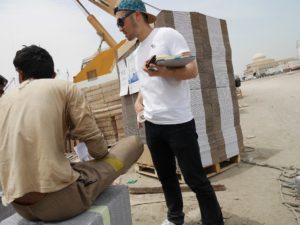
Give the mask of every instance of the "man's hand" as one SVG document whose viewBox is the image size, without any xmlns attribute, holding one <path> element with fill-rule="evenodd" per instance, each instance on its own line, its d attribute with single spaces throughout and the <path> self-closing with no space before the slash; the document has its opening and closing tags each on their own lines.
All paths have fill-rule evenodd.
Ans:
<svg viewBox="0 0 300 225">
<path fill-rule="evenodd" d="M 143 99 L 141 93 L 139 93 L 134 106 L 135 108 L 136 115 L 137 115 L 144 110 Z M 142 128 L 143 127 L 142 123 L 137 122 L 137 126 L 138 128 Z"/>
<path fill-rule="evenodd" d="M 168 72 L 169 73 L 168 69 L 164 66 L 159 66 L 155 64 L 149 64 L 148 66 L 148 61 L 146 61 L 144 65 L 144 66 L 143 70 L 147 73 L 148 73 L 149 76 L 167 76 Z"/>
<path fill-rule="evenodd" d="M 142 111 L 144 110 L 144 106 L 143 105 L 140 101 L 136 101 L 134 107 L 135 105 L 135 110 L 136 114 L 137 114 Z"/>
</svg>

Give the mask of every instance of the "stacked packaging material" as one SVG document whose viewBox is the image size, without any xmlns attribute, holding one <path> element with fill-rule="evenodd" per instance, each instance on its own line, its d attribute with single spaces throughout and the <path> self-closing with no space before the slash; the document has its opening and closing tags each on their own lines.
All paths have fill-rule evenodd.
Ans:
<svg viewBox="0 0 300 225">
<path fill-rule="evenodd" d="M 100 128 L 103 133 L 106 140 L 109 146 L 113 145 L 119 140 L 124 137 L 124 132 L 122 118 L 122 110 L 121 99 L 119 95 L 119 80 L 114 80 L 87 88 L 83 88 L 84 93 L 92 111 L 99 128 Z"/>
<path fill-rule="evenodd" d="M 118 185 L 114 186 L 110 186 L 98 197 L 93 205 L 90 209 L 79 215 L 68 220 L 54 223 L 38 222 L 32 222 L 22 218 L 19 214 L 16 213 L 8 218 L 0 222 L 0 225 L 55 225 L 53 224 L 60 225 L 117 225 L 132 225 L 132 220 L 131 215 L 129 195 L 128 188 L 123 185 Z"/>
<path fill-rule="evenodd" d="M 191 100 L 192 109 L 199 138 L 198 139 L 203 166 L 208 166 L 213 164 L 222 162 L 234 156 L 239 155 L 239 152 L 243 150 L 243 139 L 240 124 L 238 104 L 235 89 L 231 53 L 226 21 L 207 16 L 194 12 L 184 12 L 162 11 L 157 17 L 156 27 L 172 27 L 181 33 L 186 39 L 192 53 L 196 57 L 199 73 L 197 78 L 190 80 Z M 124 125 L 126 135 L 143 133 L 136 128 L 136 116 L 134 112 L 133 103 L 136 96 L 126 96 L 122 98 L 123 114 L 127 116 Z"/>
</svg>

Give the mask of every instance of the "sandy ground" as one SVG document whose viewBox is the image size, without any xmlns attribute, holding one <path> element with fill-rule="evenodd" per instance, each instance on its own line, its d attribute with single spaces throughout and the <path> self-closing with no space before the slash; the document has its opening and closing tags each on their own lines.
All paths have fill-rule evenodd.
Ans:
<svg viewBox="0 0 300 225">
<path fill-rule="evenodd" d="M 278 75 L 270 77 L 243 82 L 241 88 L 243 94 L 243 98 L 239 99 L 241 122 L 244 138 L 244 142 L 245 146 L 254 147 L 242 155 L 242 158 L 256 162 L 262 162 L 277 166 L 294 166 L 300 168 L 300 159 L 299 155 L 300 141 L 300 90 L 299 86 L 300 82 L 300 72 L 298 73 Z M 280 196 L 280 190 L 278 178 L 280 174 L 279 170 L 270 168 L 250 165 L 242 162 L 237 166 L 230 169 L 210 179 L 213 184 L 222 184 L 226 186 L 226 191 L 220 191 L 216 192 L 225 218 L 225 225 L 290 225 L 297 224 L 294 216 L 282 203 Z M 162 194 L 147 194 L 143 195 L 131 195 L 131 200 L 133 225 L 160 225 L 166 216 L 166 208 Z M 186 215 L 186 225 L 195 225 L 200 224 L 200 215 L 198 206 L 194 194 L 190 192 L 184 192 L 184 208 Z M 126 183 L 132 179 L 138 181 L 133 185 L 150 186 L 158 186 L 159 184 L 156 179 L 146 177 L 135 173 L 131 171 L 120 178 L 121 183 Z"/>
</svg>

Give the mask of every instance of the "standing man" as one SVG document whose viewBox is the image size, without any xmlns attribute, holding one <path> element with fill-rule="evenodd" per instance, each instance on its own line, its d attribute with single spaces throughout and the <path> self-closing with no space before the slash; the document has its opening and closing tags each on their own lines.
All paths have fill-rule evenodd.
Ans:
<svg viewBox="0 0 300 225">
<path fill-rule="evenodd" d="M 138 159 L 142 152 L 143 146 L 139 139 L 134 136 L 126 138 L 118 142 L 109 152 L 102 133 L 99 129 L 88 106 L 83 93 L 71 83 L 63 80 L 53 79 L 55 76 L 53 59 L 45 49 L 32 45 L 18 51 L 14 59 L 14 64 L 19 76 L 20 86 L 7 94 L 0 99 L 0 183 L 3 189 L 2 201 L 4 205 L 11 203 L 18 213 L 28 220 L 57 221 L 68 219 L 88 209 L 100 193 L 122 173 L 123 173 Z M 95 159 L 90 161 L 71 164 L 64 154 L 64 141 L 68 128 L 73 137 L 86 144 L 89 154 Z"/>
<path fill-rule="evenodd" d="M 5 78 L 1 75 L 0 76 L 0 98 L 4 93 L 4 89 L 7 84 L 7 79 Z"/>
<path fill-rule="evenodd" d="M 154 22 L 156 17 L 146 12 L 145 6 L 143 2 L 139 0 L 121 0 L 119 4 L 115 9 L 115 13 L 118 27 L 124 34 L 128 40 L 138 39 L 139 43 L 136 54 L 136 65 L 141 82 L 141 86 L 139 94 L 135 104 L 136 114 L 144 110 L 146 137 L 148 146 L 163 189 L 168 209 L 167 219 L 161 225 L 184 225 L 183 201 L 178 179 L 176 175 L 176 156 L 180 168 L 186 182 L 195 193 L 200 207 L 201 215 L 203 224 L 208 225 L 222 225 L 224 224 L 221 210 L 214 191 L 210 183 L 202 166 L 194 119 L 191 112 L 190 95 L 188 80 L 196 77 L 198 74 L 196 63 L 192 62 L 181 68 L 169 68 L 153 64 L 147 65 L 149 59 L 154 55 L 177 55 L 190 56 L 191 54 L 186 42 L 182 35 L 174 29 L 168 28 L 157 28 L 153 29 L 149 24 Z"/>
</svg>

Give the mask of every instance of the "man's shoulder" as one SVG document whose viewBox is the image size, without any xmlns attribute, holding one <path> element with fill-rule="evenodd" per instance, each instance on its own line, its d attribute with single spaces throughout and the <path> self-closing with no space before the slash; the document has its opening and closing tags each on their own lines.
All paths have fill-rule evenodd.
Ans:
<svg viewBox="0 0 300 225">
<path fill-rule="evenodd" d="M 58 93 L 62 93 L 66 94 L 72 92 L 74 88 L 75 85 L 72 83 L 68 81 L 59 79 L 39 79 L 34 82 L 33 82 L 36 92 L 47 93 L 45 92 Z"/>
<path fill-rule="evenodd" d="M 157 34 L 164 35 L 168 34 L 169 35 L 175 34 L 179 32 L 173 28 L 169 27 L 160 27 L 155 29 L 157 29 Z"/>
<path fill-rule="evenodd" d="M 41 82 L 39 83 L 44 83 L 53 84 L 56 85 L 54 84 L 61 85 L 66 85 L 73 84 L 69 81 L 64 80 L 60 79 L 56 79 L 57 78 L 53 79 L 38 79 L 37 81 Z"/>
<path fill-rule="evenodd" d="M 169 42 L 166 40 L 176 40 L 182 36 L 178 31 L 173 28 L 169 27 L 159 27 L 161 28 L 156 28 L 157 30 L 157 32 L 155 36 L 155 40 L 158 41 L 165 41 Z"/>
<path fill-rule="evenodd" d="M 71 86 L 73 86 L 73 83 L 70 82 L 65 80 L 57 79 L 38 79 L 36 83 L 36 85 L 41 86 L 48 86 L 50 88 L 63 88 Z"/>
</svg>

